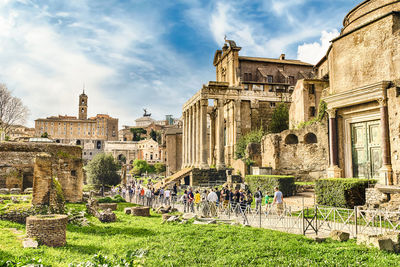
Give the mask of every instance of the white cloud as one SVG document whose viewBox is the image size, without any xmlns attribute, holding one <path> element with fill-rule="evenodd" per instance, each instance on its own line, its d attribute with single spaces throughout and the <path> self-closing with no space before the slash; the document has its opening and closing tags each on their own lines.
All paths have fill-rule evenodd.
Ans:
<svg viewBox="0 0 400 267">
<path fill-rule="evenodd" d="M 318 63 L 318 62 L 326 53 L 330 45 L 330 41 L 336 37 L 339 36 L 339 32 L 335 29 L 336 30 L 328 31 L 322 31 L 321 35 L 320 42 L 306 43 L 303 44 L 298 46 L 298 50 L 297 55 L 298 59 L 303 60 L 301 61 L 308 62 L 314 64 Z"/>
</svg>

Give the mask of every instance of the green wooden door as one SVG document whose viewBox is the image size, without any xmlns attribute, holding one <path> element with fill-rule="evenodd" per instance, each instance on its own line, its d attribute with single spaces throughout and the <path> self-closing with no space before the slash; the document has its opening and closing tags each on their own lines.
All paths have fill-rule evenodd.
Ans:
<svg viewBox="0 0 400 267">
<path fill-rule="evenodd" d="M 377 178 L 379 175 L 379 170 L 382 166 L 382 159 L 380 143 L 380 121 L 371 121 L 367 122 L 355 123 L 351 125 L 352 147 L 353 175 L 354 177 L 363 178 Z"/>
</svg>

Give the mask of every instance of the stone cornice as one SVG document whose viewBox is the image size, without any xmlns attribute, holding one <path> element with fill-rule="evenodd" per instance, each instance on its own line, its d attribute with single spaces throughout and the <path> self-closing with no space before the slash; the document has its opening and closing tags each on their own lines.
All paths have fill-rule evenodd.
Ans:
<svg viewBox="0 0 400 267">
<path fill-rule="evenodd" d="M 197 102 L 204 99 L 228 100 L 253 101 L 257 100 L 260 102 L 281 102 L 283 97 L 277 96 L 271 96 L 270 92 L 263 91 L 259 91 L 245 90 L 240 87 L 229 87 L 228 83 L 222 82 L 210 82 L 206 85 L 203 85 L 203 88 L 200 90 L 183 105 L 183 111 L 184 111 Z M 283 102 L 290 102 L 291 100 L 288 94 Z"/>
<path fill-rule="evenodd" d="M 322 100 L 326 102 L 329 109 L 341 108 L 369 102 L 377 100 L 382 98 L 386 100 L 386 95 L 385 91 L 391 83 L 387 81 L 382 81 L 377 83 L 365 86 L 350 90 L 344 92 L 331 95 L 324 97 Z"/>
</svg>

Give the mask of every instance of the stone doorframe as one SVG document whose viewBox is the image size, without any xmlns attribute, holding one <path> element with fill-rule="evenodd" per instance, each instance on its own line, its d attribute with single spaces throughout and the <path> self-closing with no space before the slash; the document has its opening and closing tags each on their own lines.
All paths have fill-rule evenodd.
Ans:
<svg viewBox="0 0 400 267">
<path fill-rule="evenodd" d="M 367 109 L 362 109 L 354 111 L 346 112 L 341 113 L 343 120 L 342 134 L 344 143 L 343 154 L 344 152 L 344 177 L 353 177 L 353 168 L 352 155 L 351 124 L 355 123 L 380 120 L 380 113 L 378 105 L 375 107 L 371 107 Z M 362 113 L 360 114 L 353 115 L 356 113 Z"/>
</svg>

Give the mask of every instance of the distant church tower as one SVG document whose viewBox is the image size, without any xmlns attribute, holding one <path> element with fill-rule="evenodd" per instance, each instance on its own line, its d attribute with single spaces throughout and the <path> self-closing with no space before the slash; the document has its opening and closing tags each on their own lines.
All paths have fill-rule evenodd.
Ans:
<svg viewBox="0 0 400 267">
<path fill-rule="evenodd" d="M 79 96 L 79 114 L 78 118 L 81 120 L 86 120 L 87 118 L 88 98 L 83 89 L 83 93 Z"/>
</svg>

